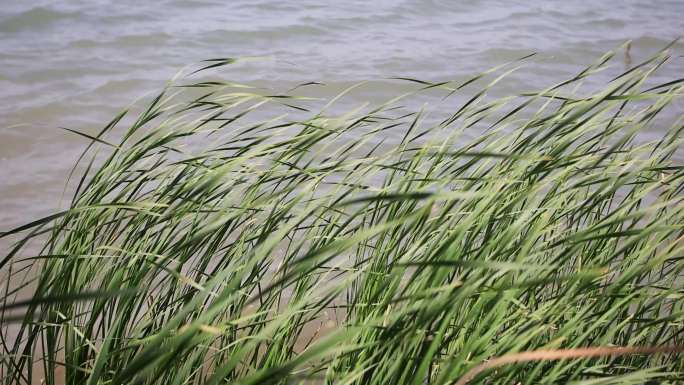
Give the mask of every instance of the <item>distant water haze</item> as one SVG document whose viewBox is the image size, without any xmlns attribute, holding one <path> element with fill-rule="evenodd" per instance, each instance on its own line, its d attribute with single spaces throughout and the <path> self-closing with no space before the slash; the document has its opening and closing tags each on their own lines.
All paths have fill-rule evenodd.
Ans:
<svg viewBox="0 0 684 385">
<path fill-rule="evenodd" d="M 363 80 L 374 80 L 368 99 L 390 98 L 395 89 L 383 86 L 383 78 L 402 76 L 428 80 L 458 79 L 533 52 L 540 53 L 528 67 L 515 74 L 507 87 L 513 93 L 538 89 L 564 79 L 628 40 L 633 40 L 625 65 L 645 59 L 684 32 L 684 1 L 446 1 L 422 0 L 318 2 L 310 1 L 262 1 L 174 0 L 151 2 L 142 1 L 86 0 L 15 1 L 3 0 L 0 12 L 0 230 L 5 230 L 58 209 L 66 176 L 86 141 L 58 128 L 62 126 L 93 133 L 134 100 L 160 90 L 167 80 L 188 64 L 215 57 L 269 56 L 269 60 L 239 65 L 223 70 L 220 75 L 233 81 L 283 90 L 296 84 L 313 81 L 324 82 L 334 89 Z M 676 43 L 672 62 L 658 75 L 667 81 L 684 75 L 684 44 Z"/>
</svg>

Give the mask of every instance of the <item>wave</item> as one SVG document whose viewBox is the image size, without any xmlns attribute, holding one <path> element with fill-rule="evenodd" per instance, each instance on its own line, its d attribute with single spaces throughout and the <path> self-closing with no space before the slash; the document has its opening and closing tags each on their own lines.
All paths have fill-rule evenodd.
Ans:
<svg viewBox="0 0 684 385">
<path fill-rule="evenodd" d="M 12 15 L 5 19 L 0 21 L 0 32 L 19 32 L 25 30 L 32 30 L 50 25 L 50 24 L 67 19 L 73 18 L 79 15 L 78 13 L 73 13 L 57 11 L 49 8 L 41 7 L 34 7 L 29 10 L 13 15 Z"/>
</svg>

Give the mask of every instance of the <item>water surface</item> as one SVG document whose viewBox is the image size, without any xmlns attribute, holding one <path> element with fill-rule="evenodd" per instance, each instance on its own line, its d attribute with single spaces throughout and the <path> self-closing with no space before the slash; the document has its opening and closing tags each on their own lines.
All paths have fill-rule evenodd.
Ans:
<svg viewBox="0 0 684 385">
<path fill-rule="evenodd" d="M 456 79 L 533 52 L 541 53 L 530 68 L 514 75 L 518 86 L 538 88 L 563 79 L 627 40 L 632 39 L 631 59 L 638 63 L 684 32 L 684 1 L 574 1 L 568 2 L 476 0 L 464 2 L 431 0 L 322 2 L 308 1 L 270 1 L 168 0 L 159 2 L 99 0 L 4 1 L 0 10 L 0 207 L 0 231 L 47 214 L 59 207 L 65 177 L 86 141 L 59 129 L 63 126 L 92 133 L 132 101 L 159 90 L 169 78 L 185 66 L 206 58 L 244 56 L 270 56 L 270 61 L 232 67 L 221 74 L 235 81 L 264 84 L 278 89 L 309 81 L 321 81 L 334 86 L 370 79 L 378 80 L 371 89 L 376 95 L 391 94 L 392 88 L 383 86 L 382 79 L 395 75 L 431 80 Z M 683 45 L 674 46 L 674 60 L 660 76 L 669 81 L 684 74 Z"/>
</svg>

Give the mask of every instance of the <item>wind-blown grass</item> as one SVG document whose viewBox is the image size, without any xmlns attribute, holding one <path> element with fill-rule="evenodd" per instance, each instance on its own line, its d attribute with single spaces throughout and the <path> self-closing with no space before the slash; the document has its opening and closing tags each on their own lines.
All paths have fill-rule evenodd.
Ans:
<svg viewBox="0 0 684 385">
<path fill-rule="evenodd" d="M 315 101 L 288 94 L 266 94 L 260 89 L 217 81 L 190 82 L 186 77 L 167 87 L 127 129 L 120 129 L 125 111 L 96 135 L 82 134 L 91 141 L 72 182 L 76 192 L 67 210 L 4 233 L 19 240 L 0 263 L 7 280 L 2 297 L 2 376 L 4 383 L 133 384 L 225 384 L 312 383 L 338 384 L 565 383 L 606 384 L 677 383 L 684 380 L 684 362 L 679 354 L 684 340 L 684 242 L 684 168 L 673 159 L 682 143 L 682 119 L 666 127 L 658 117 L 682 94 L 681 80 L 651 86 L 647 77 L 669 59 L 665 51 L 586 95 L 580 85 L 610 62 L 612 52 L 568 81 L 522 96 L 493 99 L 486 95 L 509 69 L 506 65 L 460 82 L 433 83 L 404 79 L 414 90 L 383 104 L 361 108 L 342 115 L 330 112 L 336 101 L 314 111 Z M 436 110 L 405 107 L 424 94 L 444 99 Z M 634 139 L 645 130 L 662 136 L 650 143 Z M 233 59 L 207 61 L 206 68 L 235 63 Z M 37 254 L 26 251 L 27 244 L 40 244 Z M 449 103 L 454 98 L 465 95 L 464 103 Z"/>
</svg>

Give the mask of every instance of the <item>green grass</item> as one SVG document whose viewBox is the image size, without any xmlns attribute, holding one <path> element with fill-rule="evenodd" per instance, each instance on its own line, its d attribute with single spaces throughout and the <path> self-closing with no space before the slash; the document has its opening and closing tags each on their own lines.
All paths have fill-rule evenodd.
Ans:
<svg viewBox="0 0 684 385">
<path fill-rule="evenodd" d="M 519 62 L 510 63 L 463 81 L 438 83 L 393 79 L 411 90 L 389 101 L 338 113 L 336 98 L 329 103 L 295 96 L 320 84 L 309 84 L 285 94 L 218 81 L 192 81 L 204 71 L 171 84 L 132 121 L 125 111 L 97 134 L 79 133 L 91 141 L 68 183 L 76 191 L 66 210 L 2 234 L 17 242 L 0 261 L 4 278 L 0 315 L 2 347 L 0 372 L 4 383 L 91 384 L 274 384 L 297 383 L 348 384 L 559 384 L 607 384 L 682 383 L 684 362 L 680 354 L 684 339 L 684 167 L 676 161 L 682 140 L 682 116 L 666 120 L 682 92 L 682 79 L 655 86 L 648 77 L 670 58 L 665 51 L 592 91 L 595 73 L 614 62 L 612 52 L 574 77 L 543 90 L 498 99 L 488 96 Z M 205 65 L 211 68 L 240 62 L 218 58 Z M 659 136 L 653 141 L 636 140 L 643 132 Z M 427 98 L 432 104 L 414 107 Z"/>
</svg>

